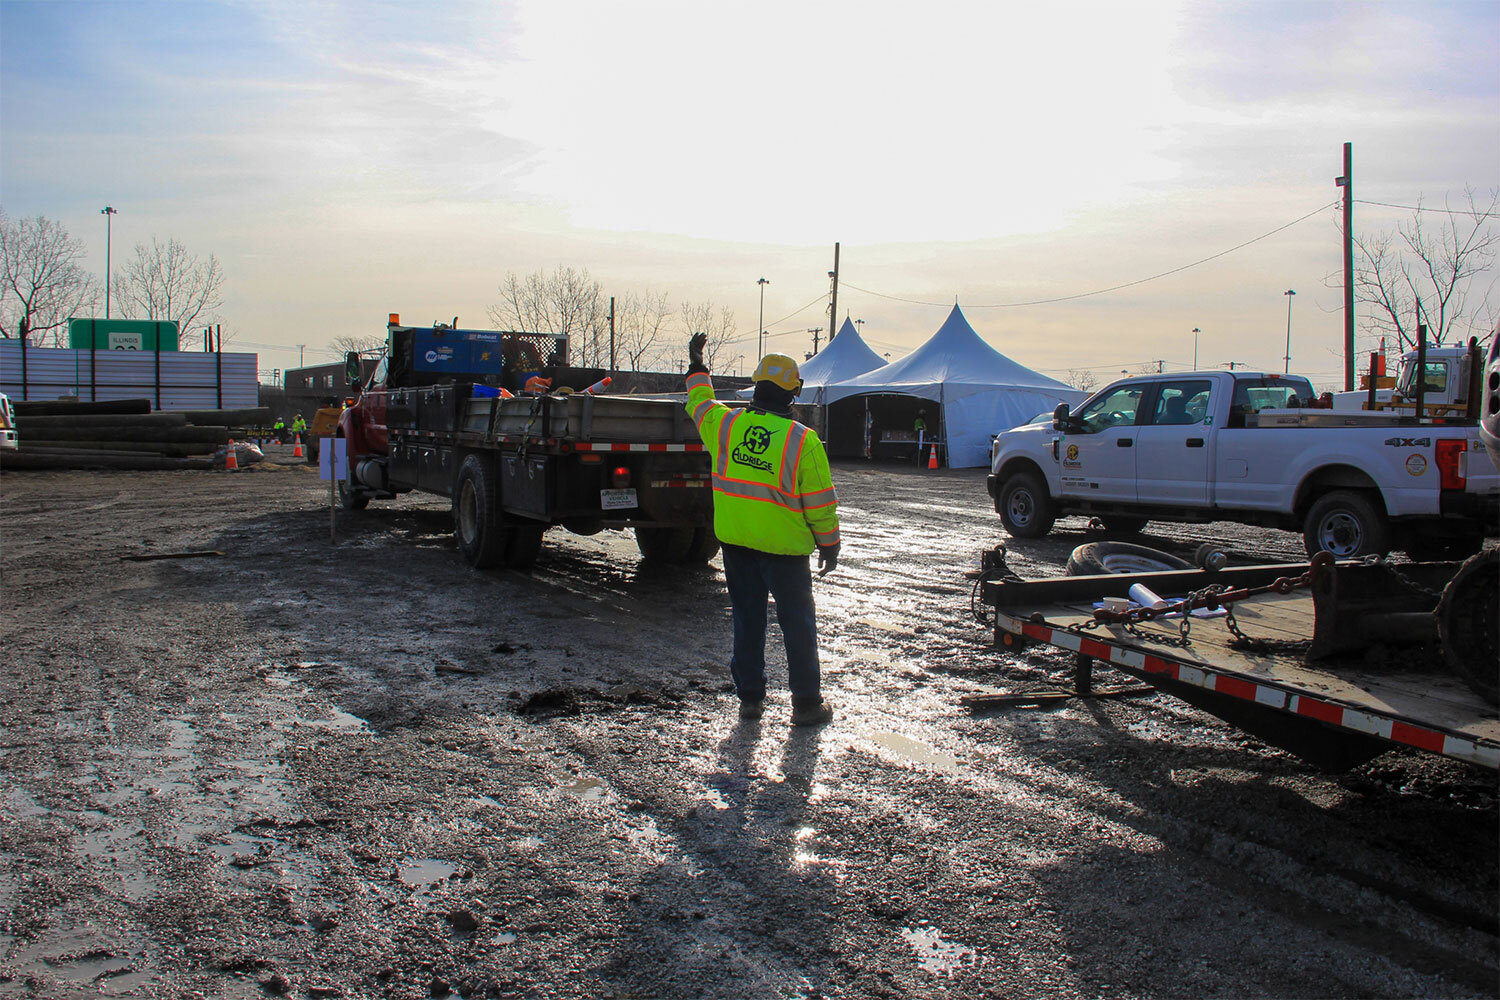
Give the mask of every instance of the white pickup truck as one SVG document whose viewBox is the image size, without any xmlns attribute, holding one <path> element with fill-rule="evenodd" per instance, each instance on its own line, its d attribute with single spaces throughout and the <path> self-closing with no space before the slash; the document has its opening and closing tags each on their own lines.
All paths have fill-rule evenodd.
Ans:
<svg viewBox="0 0 1500 1000">
<path fill-rule="evenodd" d="M 1050 424 L 1031 424 L 1001 433 L 995 440 L 987 488 L 1008 532 L 1024 539 L 1044 536 L 1062 514 L 1095 515 L 1113 532 L 1136 532 L 1150 520 L 1181 522 L 1235 521 L 1301 531 L 1309 557 L 1321 550 L 1345 558 L 1401 549 L 1420 559 L 1457 559 L 1479 550 L 1485 536 L 1500 532 L 1500 476 L 1484 449 L 1476 422 L 1418 420 L 1392 412 L 1353 412 L 1308 408 L 1315 394 L 1305 377 L 1243 372 L 1196 372 L 1126 378 L 1097 391 L 1071 414 L 1063 403 Z"/>
</svg>

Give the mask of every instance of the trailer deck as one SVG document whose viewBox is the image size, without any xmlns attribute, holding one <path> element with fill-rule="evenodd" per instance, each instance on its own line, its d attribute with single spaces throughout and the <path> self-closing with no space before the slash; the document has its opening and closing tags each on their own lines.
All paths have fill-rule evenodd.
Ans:
<svg viewBox="0 0 1500 1000">
<path fill-rule="evenodd" d="M 1097 622 L 1095 604 L 1107 597 L 1126 597 L 1130 584 L 1140 582 L 1168 600 L 1217 584 L 1236 587 L 1259 587 L 1306 573 L 1307 563 L 1236 568 L 1213 574 L 1197 571 L 1069 577 L 1037 581 L 985 582 L 982 600 L 996 609 L 995 640 L 1002 648 L 1028 642 L 1046 643 L 1078 654 L 1082 689 L 1095 660 L 1143 680 L 1321 766 L 1339 769 L 1365 761 L 1397 744 L 1500 770 L 1500 716 L 1460 678 L 1449 673 L 1430 648 L 1379 647 L 1373 654 L 1342 654 L 1310 661 L 1319 612 L 1310 589 L 1262 593 L 1234 604 L 1234 620 L 1245 639 L 1233 634 L 1229 617 L 1192 617 L 1186 645 L 1181 644 L 1181 616 L 1125 625 Z M 1379 571 L 1374 566 L 1339 565 L 1345 576 Z M 1333 627 L 1331 610 L 1323 607 L 1325 635 Z"/>
</svg>

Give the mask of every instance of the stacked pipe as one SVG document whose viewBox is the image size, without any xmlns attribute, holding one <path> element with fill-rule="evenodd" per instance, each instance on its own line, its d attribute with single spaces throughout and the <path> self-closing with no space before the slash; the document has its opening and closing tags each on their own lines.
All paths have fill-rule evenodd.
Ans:
<svg viewBox="0 0 1500 1000">
<path fill-rule="evenodd" d="M 63 469 L 96 468 L 137 470 L 213 468 L 233 431 L 270 423 L 269 407 L 151 412 L 149 399 L 84 403 L 60 402 L 14 402 L 19 449 L 0 458 L 8 469 Z"/>
</svg>

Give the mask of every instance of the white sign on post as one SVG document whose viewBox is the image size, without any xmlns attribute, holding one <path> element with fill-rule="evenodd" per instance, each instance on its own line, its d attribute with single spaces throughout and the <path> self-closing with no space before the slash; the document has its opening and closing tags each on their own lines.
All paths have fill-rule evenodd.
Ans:
<svg viewBox="0 0 1500 1000">
<path fill-rule="evenodd" d="M 320 480 L 347 480 L 347 440 L 343 438 L 325 438 L 320 438 L 319 456 Z"/>
<path fill-rule="evenodd" d="M 345 438 L 320 438 L 319 457 L 320 479 L 329 482 L 330 510 L 330 544 L 336 543 L 335 526 L 337 505 L 336 480 L 348 480 L 347 446 Z"/>
</svg>

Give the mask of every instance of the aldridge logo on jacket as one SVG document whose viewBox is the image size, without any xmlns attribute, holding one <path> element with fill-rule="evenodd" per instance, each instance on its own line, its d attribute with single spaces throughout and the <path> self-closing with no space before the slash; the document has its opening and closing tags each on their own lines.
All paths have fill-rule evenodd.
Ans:
<svg viewBox="0 0 1500 1000">
<path fill-rule="evenodd" d="M 766 472 L 774 471 L 770 461 L 757 457 L 767 451 L 771 443 L 772 430 L 761 426 L 753 426 L 748 428 L 740 444 L 735 446 L 731 456 L 733 461 Z"/>
</svg>

